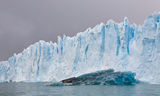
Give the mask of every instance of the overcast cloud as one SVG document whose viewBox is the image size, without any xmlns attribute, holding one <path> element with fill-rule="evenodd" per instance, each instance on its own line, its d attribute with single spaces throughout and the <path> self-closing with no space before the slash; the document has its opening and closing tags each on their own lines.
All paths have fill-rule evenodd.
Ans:
<svg viewBox="0 0 160 96">
<path fill-rule="evenodd" d="M 160 0 L 0 0 L 0 60 L 6 60 L 15 53 L 19 53 L 25 48 L 34 43 L 40 40 L 51 41 L 55 42 L 58 35 L 62 36 L 64 34 L 70 36 L 72 36 L 79 32 L 83 31 L 89 27 L 93 27 L 101 22 L 106 23 L 110 18 L 117 22 L 123 21 L 123 17 L 128 17 L 131 23 L 143 24 L 145 17 L 156 11 L 160 11 Z"/>
</svg>

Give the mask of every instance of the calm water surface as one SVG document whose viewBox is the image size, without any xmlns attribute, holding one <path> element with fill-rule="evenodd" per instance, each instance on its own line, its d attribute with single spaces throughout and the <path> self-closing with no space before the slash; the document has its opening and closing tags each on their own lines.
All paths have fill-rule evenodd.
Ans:
<svg viewBox="0 0 160 96">
<path fill-rule="evenodd" d="M 45 86 L 48 84 L 44 83 L 0 83 L 0 96 L 160 96 L 160 85 L 143 84 L 139 84 L 132 86 L 67 86 L 59 87 Z"/>
</svg>

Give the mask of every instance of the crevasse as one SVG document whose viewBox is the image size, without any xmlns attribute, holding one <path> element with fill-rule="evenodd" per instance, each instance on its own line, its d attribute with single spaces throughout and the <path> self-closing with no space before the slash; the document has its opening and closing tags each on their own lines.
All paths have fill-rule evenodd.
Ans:
<svg viewBox="0 0 160 96">
<path fill-rule="evenodd" d="M 30 46 L 21 53 L 15 54 L 6 61 L 0 62 L 0 82 L 9 81 L 13 81 L 20 82 L 18 81 L 31 82 L 59 81 L 63 79 L 71 77 L 80 75 L 85 73 L 92 72 L 99 70 L 109 69 L 113 69 L 116 71 L 131 71 L 136 73 L 136 78 L 140 80 L 152 83 L 160 83 L 160 69 L 159 71 L 160 65 L 160 13 L 155 13 L 149 16 L 148 16 L 143 25 L 138 26 L 135 24 L 130 24 L 126 17 L 123 22 L 119 23 L 115 23 L 114 21 L 110 20 L 105 24 L 101 23 L 101 24 L 95 26 L 93 29 L 89 28 L 86 31 L 78 33 L 77 35 L 73 37 L 63 36 L 63 38 L 59 37 L 57 43 L 48 42 L 42 41 L 42 40 Z"/>
</svg>

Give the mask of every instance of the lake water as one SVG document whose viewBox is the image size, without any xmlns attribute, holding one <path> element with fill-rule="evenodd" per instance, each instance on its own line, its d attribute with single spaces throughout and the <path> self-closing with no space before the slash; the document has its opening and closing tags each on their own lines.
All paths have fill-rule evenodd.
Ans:
<svg viewBox="0 0 160 96">
<path fill-rule="evenodd" d="M 139 84 L 131 86 L 95 86 L 96 85 L 88 86 L 69 86 L 57 87 L 47 86 L 47 84 L 45 83 L 0 83 L 0 96 L 160 96 L 160 85 L 144 84 Z"/>
</svg>

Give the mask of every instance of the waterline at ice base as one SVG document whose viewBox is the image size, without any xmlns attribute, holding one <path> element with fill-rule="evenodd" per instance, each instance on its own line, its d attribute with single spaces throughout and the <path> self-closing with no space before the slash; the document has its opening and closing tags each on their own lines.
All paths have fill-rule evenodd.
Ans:
<svg viewBox="0 0 160 96">
<path fill-rule="evenodd" d="M 145 20 L 143 25 L 130 24 L 128 19 L 126 17 L 123 22 L 119 23 L 115 23 L 114 21 L 110 20 L 106 24 L 100 23 L 102 24 L 97 25 L 93 28 L 89 28 L 83 32 L 79 32 L 76 36 L 72 37 L 65 36 L 59 37 L 57 43 L 50 42 L 40 41 L 32 45 L 31 45 L 22 52 L 18 54 L 15 54 L 6 61 L 0 61 L 0 82 L 12 81 L 15 82 L 49 82 L 60 81 L 64 79 L 81 75 L 87 73 L 94 72 L 100 70 L 114 69 L 116 71 L 122 71 L 120 72 L 130 71 L 136 73 L 136 79 L 145 82 L 159 84 L 160 82 L 160 69 L 159 71 L 160 65 L 160 13 L 153 13 Z"/>
</svg>

